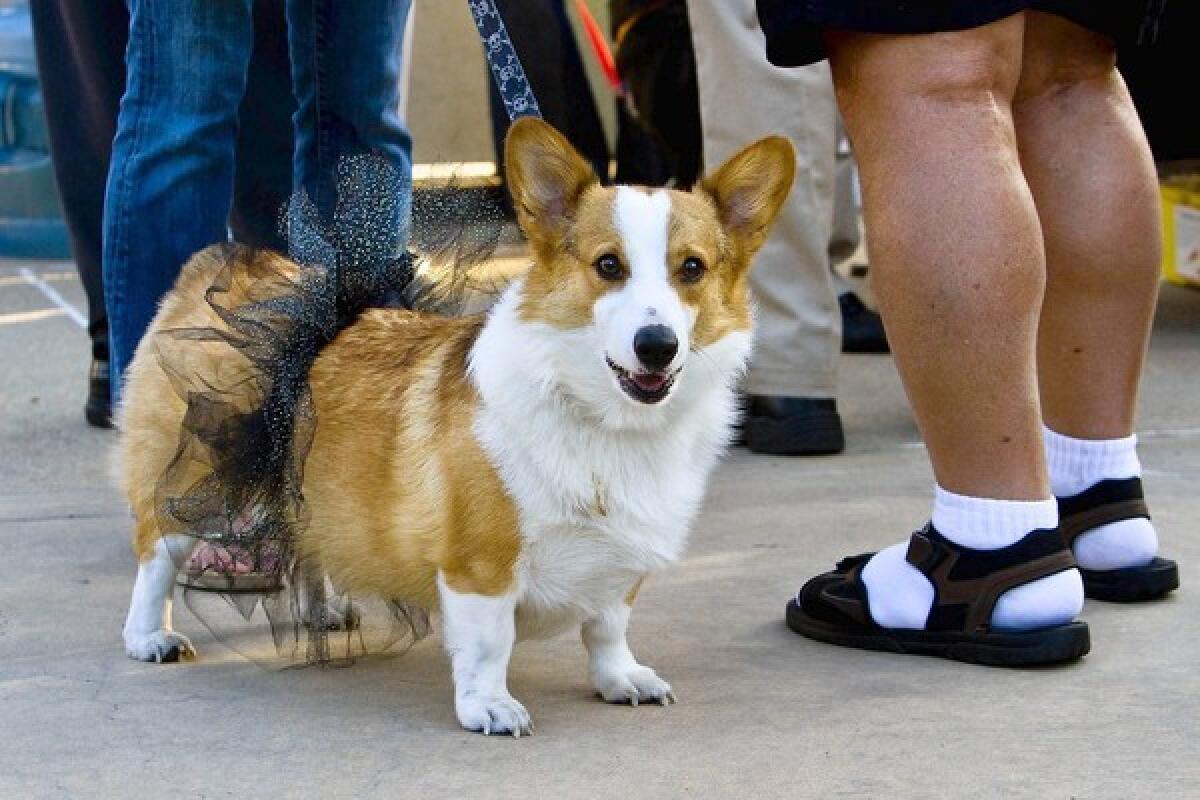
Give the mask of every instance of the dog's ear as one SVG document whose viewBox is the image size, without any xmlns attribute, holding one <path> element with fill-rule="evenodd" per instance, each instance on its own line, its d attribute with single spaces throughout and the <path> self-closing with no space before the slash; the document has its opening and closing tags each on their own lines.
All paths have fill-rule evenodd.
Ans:
<svg viewBox="0 0 1200 800">
<path fill-rule="evenodd" d="M 535 241 L 551 241 L 561 238 L 574 212 L 579 198 L 585 189 L 598 181 L 594 171 L 562 135 L 550 125 L 537 118 L 523 117 L 514 121 L 507 135 L 505 149 L 507 180 L 521 228 L 529 238 Z"/>
<path fill-rule="evenodd" d="M 703 179 L 701 186 L 715 201 L 722 224 L 739 245 L 746 259 L 761 247 L 792 186 L 795 170 L 795 152 L 789 140 L 780 136 L 771 136 L 751 144 L 730 158 L 714 172 Z"/>
</svg>

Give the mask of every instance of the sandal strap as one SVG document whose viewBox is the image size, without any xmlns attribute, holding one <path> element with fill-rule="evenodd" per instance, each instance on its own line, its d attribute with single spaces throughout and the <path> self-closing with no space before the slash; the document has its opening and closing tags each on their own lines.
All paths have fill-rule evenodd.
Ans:
<svg viewBox="0 0 1200 800">
<path fill-rule="evenodd" d="M 938 631 L 984 632 L 988 630 L 995 605 L 1001 595 L 1009 589 L 1076 567 L 1074 558 L 1056 529 L 1035 530 L 1010 546 L 994 550 L 978 550 L 961 546 L 943 536 L 930 524 L 911 536 L 906 560 L 926 576 L 934 588 L 935 596 L 925 630 Z"/>
<path fill-rule="evenodd" d="M 853 597 L 843 597 L 831 592 L 822 592 L 822 599 L 830 605 L 853 620 L 867 627 L 878 628 L 870 613 L 866 590 L 861 578 L 861 570 L 872 554 L 868 554 L 864 556 L 856 556 L 839 562 L 837 572 L 842 573 L 843 578 L 853 591 Z"/>
<path fill-rule="evenodd" d="M 1080 535 L 1102 525 L 1134 518 L 1150 518 L 1140 478 L 1133 478 L 1102 481 L 1080 494 L 1058 500 L 1060 521 L 1059 530 L 1066 545 L 1070 547 Z"/>
</svg>

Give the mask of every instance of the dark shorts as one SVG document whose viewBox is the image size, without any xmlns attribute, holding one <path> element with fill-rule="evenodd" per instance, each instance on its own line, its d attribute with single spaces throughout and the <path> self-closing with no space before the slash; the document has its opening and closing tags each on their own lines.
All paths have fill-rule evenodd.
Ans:
<svg viewBox="0 0 1200 800">
<path fill-rule="evenodd" d="M 825 28 L 868 33 L 899 34 L 917 34 L 970 29 L 994 22 L 1022 11 L 1031 10 L 1055 14 L 1110 37 L 1120 45 L 1144 39 L 1146 31 L 1152 29 L 1164 0 L 1043 0 L 757 0 L 758 15 L 766 36 L 768 59 L 777 66 L 797 66 L 812 63 L 826 57 L 821 34 Z"/>
</svg>

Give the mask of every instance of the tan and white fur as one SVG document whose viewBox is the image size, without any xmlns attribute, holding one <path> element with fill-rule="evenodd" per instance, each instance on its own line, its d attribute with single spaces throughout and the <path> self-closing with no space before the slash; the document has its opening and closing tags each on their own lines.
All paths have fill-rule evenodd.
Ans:
<svg viewBox="0 0 1200 800">
<path fill-rule="evenodd" d="M 580 627 L 593 688 L 609 703 L 670 702 L 671 685 L 633 656 L 625 637 L 632 606 L 643 578 L 677 560 L 735 416 L 735 387 L 752 347 L 748 269 L 791 185 L 794 168 L 791 146 L 779 137 L 764 139 L 734 156 L 691 192 L 603 186 L 561 135 L 539 120 L 514 123 L 506 147 L 510 188 L 534 261 L 486 315 L 455 319 L 395 310 L 369 310 L 322 351 L 309 375 L 318 423 L 303 479 L 310 519 L 296 546 L 344 590 L 422 604 L 440 611 L 452 667 L 457 718 L 467 730 L 518 735 L 531 731 L 530 715 L 506 688 L 507 665 L 516 640 Z M 189 641 L 171 628 L 170 605 L 177 559 L 192 546 L 189 537 L 159 535 L 152 491 L 173 453 L 185 404 L 171 391 L 154 346 L 155 332 L 176 327 L 221 325 L 202 300 L 217 271 L 235 261 L 235 292 L 258 298 L 272 291 L 265 275 L 289 265 L 278 256 L 225 246 L 197 254 L 165 300 L 130 369 L 121 419 L 124 485 L 135 515 L 134 548 L 140 562 L 123 638 L 130 657 L 151 662 L 193 652 Z M 216 375 L 228 354 L 197 344 L 186 368 Z"/>
</svg>

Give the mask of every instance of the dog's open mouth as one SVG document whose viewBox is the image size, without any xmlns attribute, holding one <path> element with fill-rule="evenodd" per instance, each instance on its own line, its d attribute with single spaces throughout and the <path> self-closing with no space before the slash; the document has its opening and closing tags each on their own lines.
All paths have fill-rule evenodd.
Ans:
<svg viewBox="0 0 1200 800">
<path fill-rule="evenodd" d="M 623 391 L 636 401 L 647 404 L 658 403 L 667 397 L 673 385 L 677 373 L 659 372 L 643 372 L 633 373 L 617 364 L 610 358 L 606 358 L 607 364 L 616 376 L 619 384 Z"/>
</svg>

